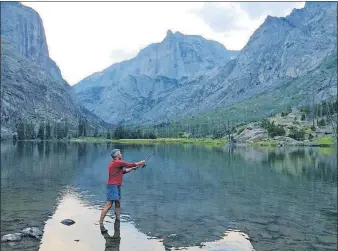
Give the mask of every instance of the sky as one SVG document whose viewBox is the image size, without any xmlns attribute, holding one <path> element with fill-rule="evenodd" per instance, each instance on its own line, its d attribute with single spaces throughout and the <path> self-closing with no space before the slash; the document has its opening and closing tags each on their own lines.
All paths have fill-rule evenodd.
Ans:
<svg viewBox="0 0 338 251">
<path fill-rule="evenodd" d="M 32 8 L 39 13 L 44 25 L 50 56 L 58 65 L 62 73 L 63 78 L 72 86 L 89 75 L 103 70 L 113 64 L 135 57 L 140 50 L 152 43 L 161 42 L 165 37 L 168 30 L 177 31 L 189 35 L 200 35 L 207 39 L 218 41 L 230 50 L 241 50 L 245 45 L 253 33 L 264 21 L 267 15 L 281 17 L 289 15 L 294 8 L 304 8 L 304 2 L 132 2 L 24 2 L 23 4 Z"/>
</svg>

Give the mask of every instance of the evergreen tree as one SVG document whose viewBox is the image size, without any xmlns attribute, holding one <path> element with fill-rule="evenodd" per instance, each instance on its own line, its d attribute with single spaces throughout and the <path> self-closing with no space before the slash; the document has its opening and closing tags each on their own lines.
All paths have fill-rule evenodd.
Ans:
<svg viewBox="0 0 338 251">
<path fill-rule="evenodd" d="M 149 139 L 156 139 L 156 137 L 155 133 L 151 132 L 149 134 Z"/>
<path fill-rule="evenodd" d="M 57 132 L 57 125 L 55 122 L 53 125 L 53 135 L 54 139 L 57 139 L 57 135 L 58 137 Z"/>
<path fill-rule="evenodd" d="M 62 124 L 61 123 L 57 123 L 56 128 L 56 138 L 58 139 L 62 139 L 64 135 L 64 128 Z"/>
<path fill-rule="evenodd" d="M 124 130 L 122 126 L 117 126 L 116 130 L 115 128 L 114 137 L 116 139 L 123 139 L 124 137 Z"/>
<path fill-rule="evenodd" d="M 85 132 L 84 124 L 84 120 L 81 118 L 80 117 L 78 124 L 78 135 L 79 137 L 84 136 L 84 130 Z"/>
<path fill-rule="evenodd" d="M 37 137 L 42 140 L 44 140 L 45 136 L 44 128 L 45 128 L 43 121 L 42 123 L 40 123 L 38 131 L 38 133 Z"/>
<path fill-rule="evenodd" d="M 23 122 L 19 122 L 17 126 L 18 139 L 20 140 L 24 140 L 25 138 L 25 126 Z"/>
<path fill-rule="evenodd" d="M 68 136 L 69 130 L 68 123 L 66 122 L 64 123 L 63 134 L 63 138 L 66 138 Z"/>
<path fill-rule="evenodd" d="M 96 127 L 95 126 L 94 137 L 98 137 L 98 128 Z"/>
<path fill-rule="evenodd" d="M 28 139 L 35 139 L 36 137 L 36 135 L 33 123 L 30 123 L 25 125 L 26 130 L 25 133 L 26 133 L 25 138 Z"/>
<path fill-rule="evenodd" d="M 142 134 L 140 130 L 138 129 L 136 132 L 136 136 L 135 134 L 136 139 L 141 139 L 142 138 Z"/>
<path fill-rule="evenodd" d="M 318 121 L 317 125 L 321 127 L 326 125 L 326 123 L 324 119 L 322 117 L 322 119 Z"/>
<path fill-rule="evenodd" d="M 45 138 L 47 139 L 51 139 L 52 138 L 51 131 L 51 126 L 49 122 L 47 122 L 46 127 Z"/>
</svg>

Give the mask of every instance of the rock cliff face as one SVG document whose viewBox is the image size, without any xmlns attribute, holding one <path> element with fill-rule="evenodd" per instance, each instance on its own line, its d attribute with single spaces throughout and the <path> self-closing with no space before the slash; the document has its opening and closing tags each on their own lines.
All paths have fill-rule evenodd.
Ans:
<svg viewBox="0 0 338 251">
<path fill-rule="evenodd" d="M 60 70 L 53 60 L 49 56 L 48 48 L 45 35 L 43 24 L 39 14 L 32 9 L 15 2 L 7 2 L 5 3 L 1 3 L 1 37 L 11 42 L 11 44 L 16 51 L 24 57 L 48 70 L 50 73 L 56 80 L 64 82 L 65 86 L 69 86 L 62 78 Z"/>
<path fill-rule="evenodd" d="M 315 90 L 315 100 L 325 99 L 336 95 L 337 41 L 337 3 L 331 2 L 308 2 L 303 9 L 295 9 L 288 17 L 280 18 L 268 16 L 265 21 L 254 33 L 245 47 L 239 52 L 229 51 L 216 42 L 206 40 L 198 36 L 187 36 L 169 31 L 165 39 L 160 43 L 151 45 L 144 49 L 133 59 L 115 64 L 101 72 L 89 76 L 74 86 L 77 100 L 87 108 L 102 118 L 113 123 L 122 122 L 132 122 L 136 123 L 178 118 L 222 107 L 238 104 L 254 97 L 258 97 L 258 103 L 265 101 L 260 99 L 264 93 L 279 93 L 285 96 L 286 103 L 295 98 L 299 98 L 299 104 L 303 102 L 302 98 L 306 97 Z M 277 102 L 271 105 L 261 105 L 257 114 L 265 114 L 282 104 Z M 296 90 L 304 95 L 286 91 L 280 92 L 280 88 Z"/>
<path fill-rule="evenodd" d="M 53 60 L 49 59 L 48 49 L 42 23 L 38 14 L 32 9 L 15 2 L 1 2 L 1 109 L 1 134 L 2 138 L 9 138 L 16 131 L 15 127 L 18 122 L 22 120 L 29 123 L 31 122 L 36 125 L 43 121 L 57 122 L 66 121 L 75 129 L 80 117 L 87 117 L 88 113 L 75 104 L 74 96 L 71 88 L 68 84 L 62 77 L 59 69 Z M 93 125 L 97 123 L 103 125 L 103 121 L 94 115 L 91 115 L 89 119 Z"/>
</svg>

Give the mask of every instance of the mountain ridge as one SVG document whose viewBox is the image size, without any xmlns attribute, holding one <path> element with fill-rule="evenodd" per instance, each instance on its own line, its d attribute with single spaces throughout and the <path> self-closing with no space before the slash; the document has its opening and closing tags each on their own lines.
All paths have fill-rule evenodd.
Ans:
<svg viewBox="0 0 338 251">
<path fill-rule="evenodd" d="M 272 91 L 286 81 L 291 81 L 303 76 L 320 65 L 327 55 L 334 55 L 337 49 L 335 30 L 331 27 L 337 27 L 336 18 L 337 3 L 306 3 L 303 9 L 295 9 L 285 17 L 276 17 L 268 16 L 262 24 L 250 37 L 249 41 L 233 60 L 229 58 L 221 64 L 215 58 L 213 68 L 199 72 L 194 70 L 192 75 L 172 74 L 168 71 L 159 72 L 150 64 L 143 66 L 151 69 L 147 72 L 137 72 L 137 66 L 127 73 L 133 78 L 126 76 L 119 78 L 120 71 L 124 66 L 124 61 L 120 65 L 121 69 L 113 65 L 102 71 L 91 80 L 90 76 L 85 82 L 80 82 L 74 86 L 78 102 L 82 104 L 102 118 L 113 123 L 154 123 L 166 120 L 178 119 L 205 111 L 241 102 L 267 90 Z M 182 34 L 168 30 L 166 37 L 159 44 L 170 40 L 177 33 L 178 37 Z M 327 88 L 326 97 L 333 96 L 337 92 L 332 92 L 332 88 Z M 172 80 L 156 84 L 154 74 L 158 80 L 166 78 Z M 179 60 L 172 60 L 169 67 L 179 64 Z M 95 93 L 95 98 L 91 97 L 92 90 L 98 89 L 102 90 Z M 198 62 L 198 57 L 191 57 L 194 62 Z M 159 61 L 160 64 L 167 65 L 166 61 Z M 137 57 L 143 56 L 148 53 L 140 53 Z M 109 92 L 109 98 L 104 95 Z M 266 114 L 272 111 L 267 109 Z M 150 44 L 146 49 L 154 45 Z M 136 57 L 127 61 L 133 61 Z"/>
</svg>

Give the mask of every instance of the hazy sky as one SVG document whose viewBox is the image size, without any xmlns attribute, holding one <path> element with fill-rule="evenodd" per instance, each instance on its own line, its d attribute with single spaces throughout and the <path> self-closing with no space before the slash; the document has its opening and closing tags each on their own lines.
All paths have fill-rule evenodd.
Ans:
<svg viewBox="0 0 338 251">
<path fill-rule="evenodd" d="M 201 35 L 205 38 L 215 40 L 223 44 L 227 49 L 238 50 L 243 48 L 252 34 L 262 23 L 267 15 L 276 16 L 286 16 L 295 8 L 300 8 L 304 7 L 304 2 L 238 2 L 216 3 L 186 2 L 177 3 L 145 2 L 134 3 L 98 2 L 24 2 L 23 4 L 31 7 L 39 13 L 44 24 L 50 56 L 59 66 L 64 78 L 72 85 L 97 71 L 101 71 L 112 64 L 134 57 L 143 48 L 150 44 L 162 41 L 166 35 L 167 30 L 170 29 L 174 32 L 179 31 L 184 34 Z"/>
</svg>

